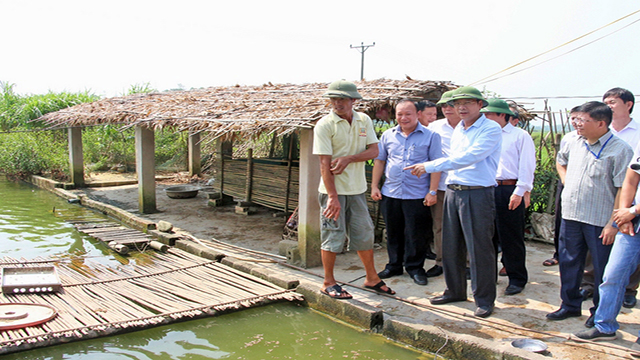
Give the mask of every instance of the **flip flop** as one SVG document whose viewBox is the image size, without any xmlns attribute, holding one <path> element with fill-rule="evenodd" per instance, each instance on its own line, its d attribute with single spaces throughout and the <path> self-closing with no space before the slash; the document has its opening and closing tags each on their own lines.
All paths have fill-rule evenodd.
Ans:
<svg viewBox="0 0 640 360">
<path fill-rule="evenodd" d="M 543 262 L 543 266 L 551 266 L 558 265 L 558 259 L 554 258 L 549 258 L 551 259 L 548 259 Z"/>
<path fill-rule="evenodd" d="M 340 285 L 336 284 L 335 285 L 328 287 L 324 289 L 319 290 L 324 294 L 335 299 L 341 300 L 352 299 L 352 295 L 349 294 L 346 290 L 342 289 Z"/>
<path fill-rule="evenodd" d="M 396 293 L 395 291 L 388 287 L 387 286 L 387 290 L 383 290 L 382 287 L 386 285 L 384 281 L 381 280 L 379 283 L 374 286 L 368 286 L 366 285 L 364 286 L 365 288 L 374 290 L 377 292 L 391 295 L 395 295 Z"/>
</svg>

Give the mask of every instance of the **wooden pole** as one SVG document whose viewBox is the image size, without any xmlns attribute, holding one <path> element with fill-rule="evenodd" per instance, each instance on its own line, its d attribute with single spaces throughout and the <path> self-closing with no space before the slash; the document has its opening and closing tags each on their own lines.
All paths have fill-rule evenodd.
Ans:
<svg viewBox="0 0 640 360">
<path fill-rule="evenodd" d="M 245 200 L 245 201 L 250 202 L 251 202 L 252 189 L 253 185 L 253 150 L 251 147 L 249 150 L 248 148 L 247 159 L 246 185 Z"/>
<path fill-rule="evenodd" d="M 294 143 L 294 133 L 290 134 L 289 142 L 287 172 L 286 192 L 285 196 L 285 200 L 284 213 L 288 213 L 289 211 L 290 187 L 292 175 L 292 158 Z"/>
</svg>

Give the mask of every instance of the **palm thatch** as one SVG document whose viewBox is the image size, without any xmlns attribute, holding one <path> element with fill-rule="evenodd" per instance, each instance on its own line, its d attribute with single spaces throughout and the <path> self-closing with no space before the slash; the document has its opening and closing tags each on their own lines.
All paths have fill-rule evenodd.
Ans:
<svg viewBox="0 0 640 360">
<path fill-rule="evenodd" d="M 298 128 L 310 128 L 329 111 L 329 102 L 321 97 L 329 83 L 316 83 L 299 85 L 291 84 L 268 84 L 259 86 L 214 87 L 184 91 L 173 91 L 132 95 L 105 99 L 78 105 L 42 116 L 34 121 L 41 121 L 50 128 L 81 127 L 105 124 L 118 124 L 125 128 L 141 125 L 158 130 L 169 127 L 179 131 L 204 132 L 214 139 L 228 139 L 235 135 L 254 138 L 264 133 L 286 135 Z M 379 80 L 356 82 L 363 99 L 357 102 L 356 109 L 376 119 L 380 113 L 393 115 L 391 110 L 397 101 L 404 98 L 438 100 L 442 93 L 456 87 L 452 83 L 444 81 L 390 80 Z"/>
</svg>

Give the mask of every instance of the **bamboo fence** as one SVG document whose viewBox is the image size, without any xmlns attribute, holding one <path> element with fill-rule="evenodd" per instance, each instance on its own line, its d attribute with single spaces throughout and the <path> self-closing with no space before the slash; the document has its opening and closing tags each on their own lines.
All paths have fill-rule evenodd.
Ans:
<svg viewBox="0 0 640 360">
<path fill-rule="evenodd" d="M 268 282 L 216 262 L 212 262 L 177 249 L 171 249 L 169 253 L 154 253 L 151 263 L 144 266 L 113 268 L 98 264 L 86 265 L 81 260 L 69 262 L 50 260 L 57 268 L 63 289 L 60 293 L 40 294 L 1 294 L 0 299 L 1 303 L 33 303 L 53 306 L 58 312 L 57 317 L 41 325 L 0 332 L 0 355 L 50 345 L 111 335 L 122 332 L 138 330 L 179 321 L 215 315 L 278 301 L 302 301 L 301 295 L 278 287 Z M 3 257 L 0 261 L 0 266 L 41 266 L 47 259 L 38 259 L 29 262 Z"/>
</svg>

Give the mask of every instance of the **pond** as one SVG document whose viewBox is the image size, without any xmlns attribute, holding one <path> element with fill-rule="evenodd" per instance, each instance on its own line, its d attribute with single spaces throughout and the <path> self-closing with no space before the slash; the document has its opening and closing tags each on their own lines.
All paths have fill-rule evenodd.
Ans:
<svg viewBox="0 0 640 360">
<path fill-rule="evenodd" d="M 397 344 L 378 335 L 365 332 L 307 308 L 288 303 L 282 303 L 250 309 L 221 316 L 173 324 L 136 332 L 37 349 L 3 356 L 3 360 L 31 359 L 155 359 L 291 359 L 312 358 L 369 359 L 434 359 L 430 355 Z M 143 266 L 144 261 L 136 261 L 150 255 L 140 254 L 125 258 L 116 255 L 100 242 L 77 231 L 66 219 L 106 219 L 103 215 L 77 205 L 72 204 L 48 192 L 26 184 L 10 182 L 0 177 L 0 257 L 23 258 L 28 261 L 36 258 L 60 257 L 63 262 L 66 258 L 81 257 L 88 266 L 93 262 L 114 266 Z"/>
</svg>

